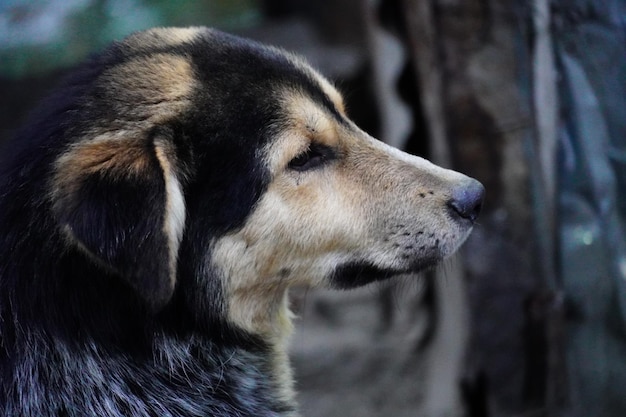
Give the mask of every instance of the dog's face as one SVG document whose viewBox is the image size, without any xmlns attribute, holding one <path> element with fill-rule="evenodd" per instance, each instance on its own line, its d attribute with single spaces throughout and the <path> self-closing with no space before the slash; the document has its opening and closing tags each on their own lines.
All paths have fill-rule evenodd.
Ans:
<svg viewBox="0 0 626 417">
<path fill-rule="evenodd" d="M 208 292 L 220 292 L 226 316 L 237 325 L 254 332 L 262 331 L 269 315 L 283 307 L 285 289 L 294 284 L 343 288 L 356 287 L 378 279 L 430 267 L 455 251 L 468 235 L 481 205 L 483 190 L 478 182 L 392 148 L 370 137 L 348 119 L 341 96 L 333 86 L 307 65 L 283 52 L 205 29 L 158 29 L 133 36 L 104 54 L 105 67 L 85 93 L 85 120 L 55 163 L 50 189 L 54 213 L 70 245 L 75 245 L 96 262 L 118 273 L 157 307 L 167 303 L 175 289 L 193 292 L 197 298 Z"/>
</svg>

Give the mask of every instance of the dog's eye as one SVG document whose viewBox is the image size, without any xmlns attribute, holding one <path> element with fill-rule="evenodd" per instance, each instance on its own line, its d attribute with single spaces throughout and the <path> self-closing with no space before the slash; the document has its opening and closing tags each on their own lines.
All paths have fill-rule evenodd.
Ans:
<svg viewBox="0 0 626 417">
<path fill-rule="evenodd" d="M 288 167 L 293 170 L 301 172 L 317 168 L 333 158 L 334 154 L 333 150 L 327 146 L 314 143 L 312 143 L 306 151 L 300 154 L 289 162 Z"/>
</svg>

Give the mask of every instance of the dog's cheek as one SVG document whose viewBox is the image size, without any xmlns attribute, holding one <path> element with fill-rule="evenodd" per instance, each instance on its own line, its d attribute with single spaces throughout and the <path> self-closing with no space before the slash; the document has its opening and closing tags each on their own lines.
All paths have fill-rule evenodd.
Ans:
<svg viewBox="0 0 626 417">
<path fill-rule="evenodd" d="M 216 263 L 227 269 L 232 282 L 223 283 L 234 290 L 256 286 L 266 287 L 299 284 L 319 286 L 332 268 L 331 260 L 355 250 L 355 244 L 352 240 L 359 234 L 355 217 L 342 215 L 347 209 L 336 195 L 325 195 L 329 198 L 321 198 L 320 190 L 294 190 L 279 179 L 270 185 L 241 229 L 236 233 L 223 237 L 216 242 L 214 253 Z"/>
<path fill-rule="evenodd" d="M 367 226 L 367 219 L 360 203 L 360 199 L 350 183 L 343 178 L 338 170 L 330 168 L 322 172 L 316 172 L 310 173 L 309 177 L 298 186 L 279 184 L 272 190 L 274 195 L 273 200 L 283 202 L 283 211 L 278 218 L 282 220 L 281 228 L 283 233 L 293 246 L 301 251 L 305 257 L 309 253 L 315 256 L 330 253 L 342 253 L 351 252 L 358 248 L 366 234 Z M 267 206 L 275 206 L 271 201 Z"/>
</svg>

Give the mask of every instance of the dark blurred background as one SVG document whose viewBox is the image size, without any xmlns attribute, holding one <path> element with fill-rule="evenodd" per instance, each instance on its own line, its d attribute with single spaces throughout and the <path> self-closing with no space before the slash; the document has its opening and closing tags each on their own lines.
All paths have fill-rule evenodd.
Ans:
<svg viewBox="0 0 626 417">
<path fill-rule="evenodd" d="M 304 55 L 345 93 L 350 115 L 368 132 L 391 144 L 476 177 L 486 185 L 488 197 L 480 223 L 459 256 L 425 276 L 403 278 L 382 286 L 346 293 L 294 290 L 294 308 L 300 316 L 293 346 L 293 361 L 304 416 L 372 417 L 376 416 L 479 417 L 622 417 L 626 415 L 626 238 L 624 231 L 626 207 L 626 0 L 203 0 L 52 0 L 48 1 L 0 0 L 0 141 L 8 139 L 34 105 L 70 67 L 109 42 L 137 30 L 164 25 L 209 25 L 281 46 Z"/>
</svg>

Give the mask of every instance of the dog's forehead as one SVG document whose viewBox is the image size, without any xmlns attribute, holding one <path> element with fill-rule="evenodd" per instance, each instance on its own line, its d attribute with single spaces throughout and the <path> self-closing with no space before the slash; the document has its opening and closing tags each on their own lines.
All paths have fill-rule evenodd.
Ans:
<svg viewBox="0 0 626 417">
<path fill-rule="evenodd" d="M 122 54 L 122 62 L 117 65 L 131 69 L 120 75 L 120 79 L 129 78 L 152 79 L 152 84 L 183 84 L 182 79 L 189 86 L 196 78 L 200 78 L 215 91 L 216 87 L 236 91 L 256 92 L 259 97 L 281 90 L 281 86 L 290 86 L 305 90 L 313 98 L 340 113 L 344 113 L 344 104 L 341 96 L 331 83 L 299 57 L 281 49 L 273 47 L 208 28 L 200 27 L 188 28 L 157 28 L 133 34 L 119 44 L 119 50 Z M 181 74 L 175 74 L 176 67 L 181 70 Z"/>
<path fill-rule="evenodd" d="M 244 145 L 267 149 L 277 138 L 270 139 L 264 134 L 256 139 L 254 132 L 265 132 L 272 123 L 281 128 L 276 131 L 283 139 L 282 152 L 271 152 L 273 161 L 270 165 L 281 164 L 306 147 L 312 137 L 332 146 L 334 125 L 346 121 L 343 97 L 328 80 L 299 57 L 283 50 L 207 28 L 157 28 L 132 35 L 121 43 L 122 60 L 105 72 L 106 84 L 116 102 L 130 104 L 120 109 L 124 118 L 148 120 L 158 123 L 173 118 L 185 118 L 193 124 L 196 119 L 204 121 L 197 126 L 207 126 L 230 134 Z M 203 138 L 206 129 L 199 128 L 194 137 Z"/>
</svg>

